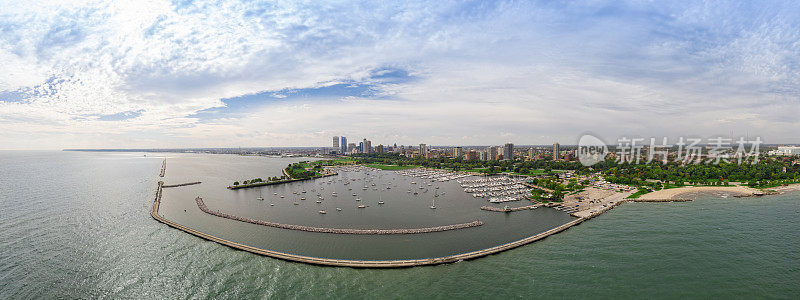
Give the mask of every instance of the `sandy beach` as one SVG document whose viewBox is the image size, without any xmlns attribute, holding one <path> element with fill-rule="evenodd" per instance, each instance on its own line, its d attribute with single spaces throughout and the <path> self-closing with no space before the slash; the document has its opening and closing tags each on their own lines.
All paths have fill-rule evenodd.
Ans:
<svg viewBox="0 0 800 300">
<path fill-rule="evenodd" d="M 655 200 L 678 199 L 681 194 L 697 192 L 726 192 L 750 195 L 762 192 L 760 190 L 748 187 L 740 186 L 693 186 L 689 187 L 684 187 L 661 190 L 642 195 L 639 199 L 646 200 Z"/>
</svg>

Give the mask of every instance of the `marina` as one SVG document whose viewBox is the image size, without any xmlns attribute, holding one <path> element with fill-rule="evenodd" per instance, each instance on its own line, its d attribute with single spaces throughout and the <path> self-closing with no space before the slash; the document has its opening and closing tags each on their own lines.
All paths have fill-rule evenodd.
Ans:
<svg viewBox="0 0 800 300">
<path fill-rule="evenodd" d="M 278 185 L 232 190 L 224 188 L 231 178 L 265 178 L 270 174 L 254 174 L 239 175 L 249 158 L 232 157 L 222 169 L 211 163 L 188 158 L 171 158 L 173 178 L 168 177 L 163 181 L 168 182 L 203 182 L 196 184 L 164 189 L 158 215 L 172 222 L 222 239 L 256 248 L 304 256 L 323 257 L 338 260 L 403 260 L 435 257 L 439 258 L 486 249 L 531 237 L 576 219 L 568 214 L 551 209 L 520 210 L 509 217 L 479 208 L 486 199 L 476 198 L 464 192 L 457 179 L 479 178 L 472 175 L 452 179 L 456 174 L 437 174 L 436 179 L 443 180 L 442 175 L 451 179 L 444 182 L 402 175 L 400 171 L 374 169 L 362 166 L 345 166 L 328 168 L 339 175 Z M 221 177 L 195 176 L 205 172 L 205 168 L 228 171 L 234 176 Z M 265 159 L 264 163 L 275 161 L 278 167 L 287 165 L 276 159 Z M 301 201 L 301 196 L 309 198 L 316 201 Z M 264 169 L 253 164 L 253 171 Z M 417 194 L 406 193 L 412 187 Z"/>
</svg>

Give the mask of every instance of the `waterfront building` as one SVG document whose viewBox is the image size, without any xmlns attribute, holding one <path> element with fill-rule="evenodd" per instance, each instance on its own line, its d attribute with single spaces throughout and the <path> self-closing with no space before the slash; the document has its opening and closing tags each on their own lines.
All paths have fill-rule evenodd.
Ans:
<svg viewBox="0 0 800 300">
<path fill-rule="evenodd" d="M 509 160 L 513 160 L 514 158 L 514 156 L 513 143 L 506 143 L 503 148 L 503 153 L 504 159 Z"/>
<path fill-rule="evenodd" d="M 341 151 L 343 154 L 347 153 L 348 149 L 348 147 L 347 138 L 343 136 L 341 138 L 341 144 L 340 142 L 341 147 Z"/>
<path fill-rule="evenodd" d="M 461 147 L 454 147 L 453 150 L 453 158 L 455 159 L 460 158 L 464 155 L 463 152 L 463 148 Z"/>
<path fill-rule="evenodd" d="M 553 150 L 552 157 L 553 155 L 553 160 L 559 160 L 560 156 L 560 144 L 557 142 L 553 144 Z"/>
</svg>

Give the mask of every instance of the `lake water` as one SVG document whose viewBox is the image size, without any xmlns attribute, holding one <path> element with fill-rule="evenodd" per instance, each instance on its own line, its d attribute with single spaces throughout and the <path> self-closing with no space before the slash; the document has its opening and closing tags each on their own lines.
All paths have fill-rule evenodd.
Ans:
<svg viewBox="0 0 800 300">
<path fill-rule="evenodd" d="M 437 199 L 438 210 L 429 210 L 431 190 L 417 197 L 387 196 L 384 206 L 373 205 L 359 212 L 351 195 L 337 187 L 338 200 L 325 195 L 326 215 L 319 215 L 314 193 L 299 206 L 272 198 L 274 191 L 323 185 L 311 181 L 298 186 L 266 187 L 261 194 L 267 199 L 259 202 L 257 189 L 231 191 L 223 188 L 234 180 L 280 175 L 281 167 L 304 158 L 283 159 L 216 155 L 56 152 L 0 152 L 0 298 L 174 298 L 199 297 L 348 298 L 501 298 L 505 297 L 694 298 L 800 298 L 800 199 L 798 193 L 756 198 L 722 198 L 706 196 L 689 203 L 628 203 L 559 234 L 528 245 L 488 257 L 446 265 L 385 270 L 324 267 L 288 262 L 247 253 L 209 242 L 158 223 L 149 216 L 163 155 L 169 156 L 165 183 L 204 181 L 200 186 L 166 189 L 164 217 L 260 246 L 300 254 L 355 258 L 415 257 L 440 255 L 454 249 L 479 248 L 535 232 L 549 220 L 557 224 L 564 214 L 547 209 L 505 214 L 477 210 L 485 200 L 461 197 L 456 185 L 440 184 L 446 195 Z M 223 220 L 211 221 L 197 209 L 193 199 L 200 194 L 212 209 L 291 224 L 357 227 L 442 225 L 482 219 L 487 225 L 456 231 L 392 237 L 329 235 L 284 230 Z M 412 180 L 385 172 L 376 172 L 386 182 Z M 367 191 L 356 190 L 364 201 L 376 201 Z M 344 208 L 340 217 L 332 207 Z M 399 182 L 396 193 L 405 194 Z"/>
</svg>

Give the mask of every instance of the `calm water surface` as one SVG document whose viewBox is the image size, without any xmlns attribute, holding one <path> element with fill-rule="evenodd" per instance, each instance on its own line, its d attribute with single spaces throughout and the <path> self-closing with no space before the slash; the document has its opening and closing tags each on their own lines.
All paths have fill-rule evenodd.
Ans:
<svg viewBox="0 0 800 300">
<path fill-rule="evenodd" d="M 693 298 L 800 298 L 800 193 L 758 198 L 723 198 L 704 196 L 693 202 L 661 204 L 625 204 L 597 218 L 536 243 L 480 259 L 439 266 L 384 270 L 320 267 L 278 260 L 234 250 L 164 226 L 149 216 L 161 161 L 156 154 L 53 152 L 0 152 L 0 298 L 217 298 L 221 297 L 298 298 L 502 298 L 506 297 Z M 297 207 L 265 207 L 273 193 L 263 190 L 265 202 L 255 202 L 256 190 L 232 192 L 224 189 L 233 173 L 236 179 L 279 175 L 282 166 L 303 159 L 274 159 L 220 155 L 189 155 L 163 154 L 170 157 L 165 182 L 172 183 L 200 180 L 204 183 L 189 189 L 170 189 L 165 202 L 172 206 L 164 216 L 225 234 L 237 226 L 188 218 L 195 196 L 202 195 L 210 207 L 287 223 L 308 225 L 397 226 L 401 220 L 418 225 L 443 225 L 480 218 L 488 224 L 476 229 L 487 234 L 470 235 L 473 231 L 435 233 L 442 238 L 397 243 L 405 248 L 373 249 L 383 243 L 359 239 L 336 241 L 304 233 L 298 235 L 245 227 L 237 240 L 264 241 L 264 246 L 313 254 L 327 248 L 338 257 L 390 257 L 432 255 L 453 245 L 467 249 L 514 238 L 514 232 L 537 231 L 535 225 L 550 217 L 556 224 L 560 214 L 547 214 L 545 209 L 511 215 L 510 219 L 486 219 L 506 215 L 477 211 L 481 200 L 456 197 L 456 191 L 449 191 L 437 205 L 444 210 L 429 211 L 429 199 L 390 196 L 385 207 L 372 206 L 359 215 L 350 197 L 337 200 L 348 218 L 337 218 L 330 207 L 326 216 L 320 216 L 312 199 Z M 297 247 L 315 239 L 325 246 Z M 475 241 L 460 242 L 462 233 Z M 392 181 L 388 172 L 380 180 Z M 206 188 L 219 183 L 224 188 Z"/>
</svg>

